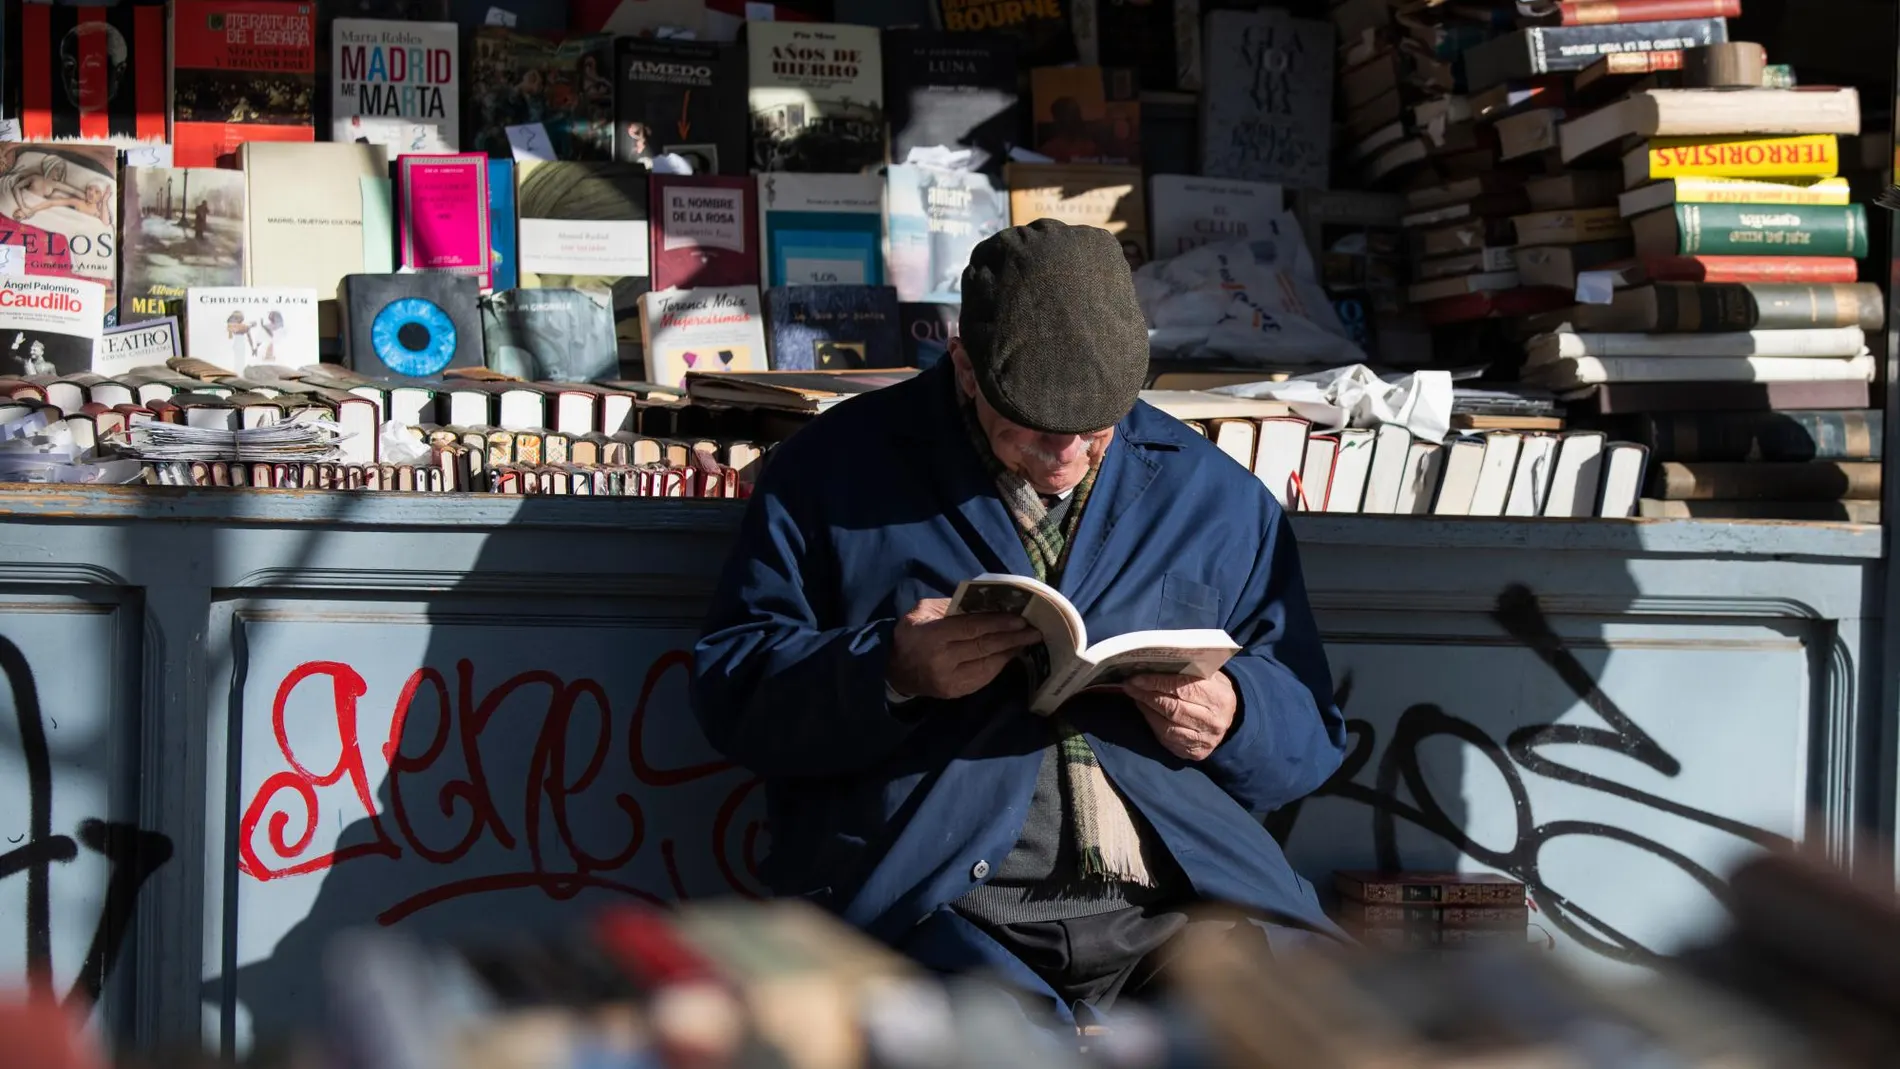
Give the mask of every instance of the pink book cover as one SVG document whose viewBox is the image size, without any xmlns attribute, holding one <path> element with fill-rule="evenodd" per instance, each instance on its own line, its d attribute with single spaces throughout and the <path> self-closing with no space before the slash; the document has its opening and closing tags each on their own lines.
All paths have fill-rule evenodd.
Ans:
<svg viewBox="0 0 1900 1069">
<path fill-rule="evenodd" d="M 483 291 L 493 288 L 489 256 L 488 158 L 485 153 L 460 154 L 406 154 L 398 157 L 398 183 L 400 194 L 400 263 L 406 270 L 439 271 L 476 276 Z"/>
</svg>

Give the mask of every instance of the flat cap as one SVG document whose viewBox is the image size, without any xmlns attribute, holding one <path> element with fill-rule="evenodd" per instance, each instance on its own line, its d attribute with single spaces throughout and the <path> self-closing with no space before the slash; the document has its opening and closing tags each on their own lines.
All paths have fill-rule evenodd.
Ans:
<svg viewBox="0 0 1900 1069">
<path fill-rule="evenodd" d="M 1150 354 L 1147 329 L 1120 244 L 1108 230 L 1045 219 L 997 232 L 974 247 L 963 277 L 960 334 L 985 400 L 1008 421 L 1044 433 L 1077 434 L 1100 430 L 1118 423 L 1132 408 L 1146 379 Z"/>
</svg>

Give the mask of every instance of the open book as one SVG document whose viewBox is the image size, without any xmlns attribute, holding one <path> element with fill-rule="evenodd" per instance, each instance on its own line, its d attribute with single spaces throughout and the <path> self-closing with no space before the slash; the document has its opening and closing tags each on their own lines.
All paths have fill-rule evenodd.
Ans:
<svg viewBox="0 0 1900 1069">
<path fill-rule="evenodd" d="M 948 614 L 1002 612 L 1022 616 L 1043 635 L 1045 656 L 1039 664 L 1041 678 L 1033 680 L 1032 712 L 1050 714 L 1076 694 L 1088 688 L 1111 686 L 1137 675 L 1158 674 L 1211 678 L 1240 647 L 1229 635 L 1217 628 L 1134 632 L 1107 638 L 1090 647 L 1083 619 L 1073 605 L 1057 590 L 1033 578 L 989 572 L 959 584 Z"/>
</svg>

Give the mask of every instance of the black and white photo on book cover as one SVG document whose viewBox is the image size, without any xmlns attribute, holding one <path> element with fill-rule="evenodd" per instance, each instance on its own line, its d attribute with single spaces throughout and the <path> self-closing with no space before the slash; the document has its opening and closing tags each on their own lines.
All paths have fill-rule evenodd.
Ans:
<svg viewBox="0 0 1900 1069">
<path fill-rule="evenodd" d="M 94 349 L 101 332 L 105 292 L 101 285 L 78 279 L 10 275 L 0 278 L 0 374 L 15 376 L 62 375 L 88 371 L 91 367 Z"/>
</svg>

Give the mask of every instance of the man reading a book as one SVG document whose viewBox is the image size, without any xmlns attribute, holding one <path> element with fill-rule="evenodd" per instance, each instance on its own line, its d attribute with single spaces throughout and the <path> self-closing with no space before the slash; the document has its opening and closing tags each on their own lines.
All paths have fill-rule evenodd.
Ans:
<svg viewBox="0 0 1900 1069">
<path fill-rule="evenodd" d="M 1346 740 L 1287 520 L 1259 480 L 1181 423 L 1137 401 L 1149 363 L 1146 328 L 1119 245 L 1107 231 L 1046 220 L 1006 230 L 976 246 L 964 276 L 961 338 L 930 372 L 838 405 L 778 448 L 757 485 L 695 656 L 694 710 L 711 743 L 764 780 L 773 845 L 761 873 L 774 893 L 817 902 L 935 969 L 994 971 L 1068 1020 L 1142 994 L 1203 904 L 1231 907 L 1205 925 L 1271 946 L 1335 930 L 1256 817 L 1311 793 L 1340 766 Z M 1055 588 L 1079 613 L 1091 639 L 1155 630 L 1223 630 L 1240 648 L 1212 676 L 1140 675 L 1069 698 L 1047 717 L 1028 709 L 1048 647 L 994 587 L 974 612 L 947 613 L 958 584 L 988 572 L 1033 577 Z"/>
</svg>

